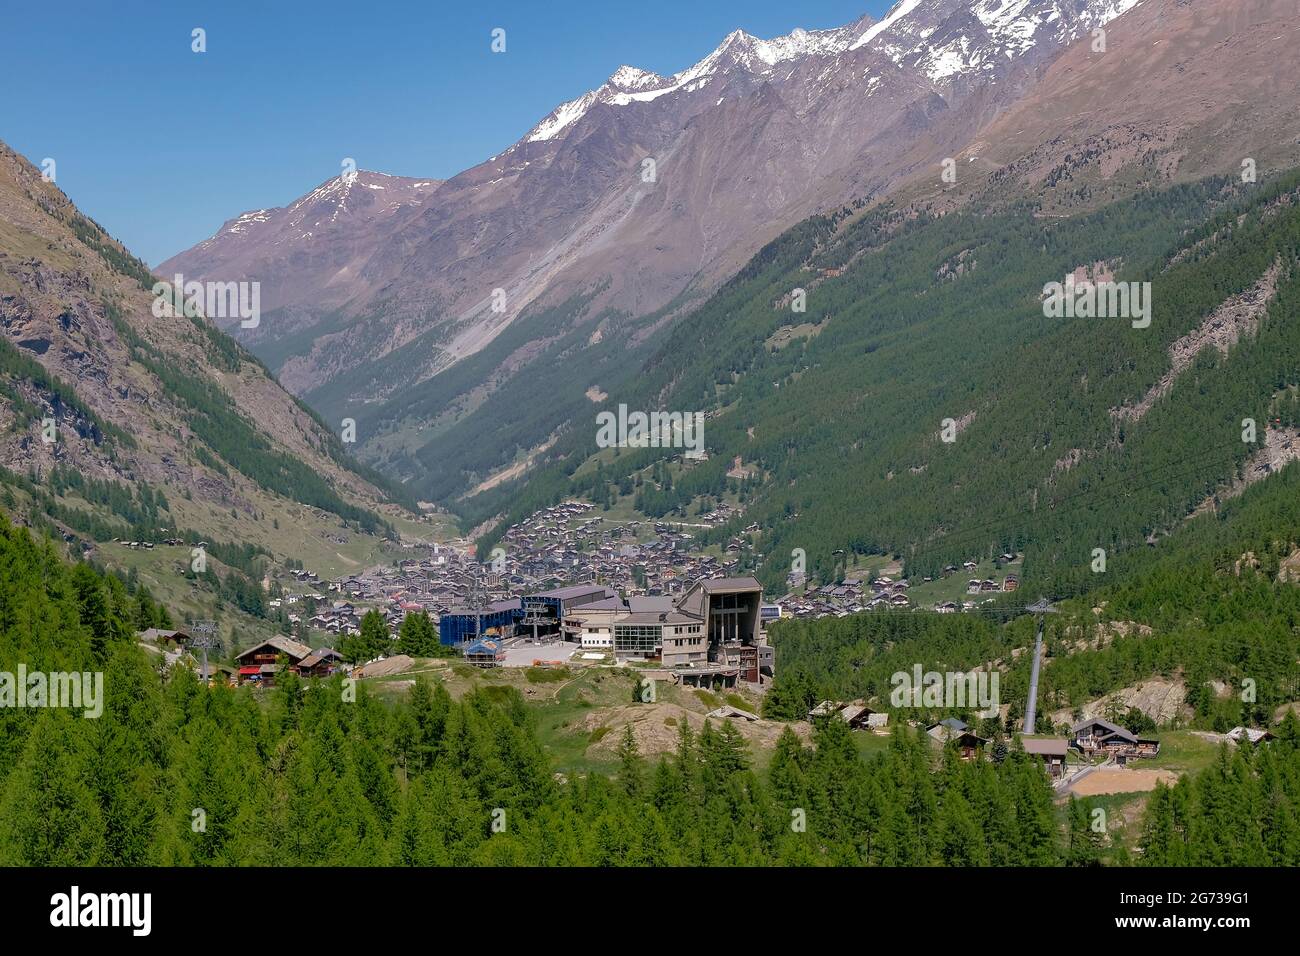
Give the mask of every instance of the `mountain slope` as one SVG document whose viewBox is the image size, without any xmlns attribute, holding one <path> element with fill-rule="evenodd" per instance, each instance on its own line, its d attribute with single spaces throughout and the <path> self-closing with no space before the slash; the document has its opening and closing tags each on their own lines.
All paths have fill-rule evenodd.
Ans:
<svg viewBox="0 0 1300 956">
<path fill-rule="evenodd" d="M 1129 223 L 1122 201 L 1215 171 L 1240 179 L 1242 156 L 1254 156 L 1261 181 L 1279 167 L 1300 163 L 1295 114 L 1284 109 L 1300 89 L 1300 70 L 1288 4 L 1274 0 L 1226 0 L 1212 5 L 1150 0 L 1107 27 L 1108 52 L 1098 55 L 1089 36 L 1067 49 L 1020 105 L 981 128 L 959 157 L 957 184 L 940 184 L 933 168 L 905 185 L 877 211 L 811 219 L 769 246 L 710 301 L 682 321 L 627 388 L 614 381 L 607 408 L 622 400 L 641 408 L 706 409 L 758 401 L 779 431 L 752 434 L 719 421 L 708 446 L 729 463 L 737 453 L 779 463 L 773 474 L 816 488 L 773 511 L 749 516 L 781 526 L 792 511 L 823 511 L 816 503 L 848 493 L 828 487 L 841 478 L 861 482 L 861 469 L 885 476 L 884 501 L 899 494 L 891 476 L 921 469 L 912 490 L 938 501 L 960 488 L 974 517 L 1007 492 L 1004 478 L 977 481 L 916 459 L 914 439 L 897 450 L 877 442 L 906 420 L 932 435 L 942 417 L 964 420 L 973 402 L 950 398 L 974 387 L 965 376 L 977 357 L 990 375 L 1010 368 L 1019 337 L 1043 330 L 1007 318 L 1037 312 L 1035 289 L 1079 267 L 1160 268 L 1152 259 L 1176 247 L 1182 231 L 1216 212 L 1218 186 L 1194 198 L 1177 190 L 1142 200 L 1162 221 Z M 858 546 L 895 547 L 960 521 L 933 517 L 903 533 L 898 510 L 927 511 L 909 504 L 870 523 L 899 526 L 890 543 L 864 536 Z M 591 450 L 592 429 L 583 415 L 552 452 L 568 475 Z M 1141 391 L 1113 401 L 1138 403 L 1161 378 L 1176 338 L 1161 335 L 1160 347 L 1147 351 L 1151 338 L 1136 340 L 1153 369 Z M 1022 407 L 1043 407 L 1058 445 L 1068 419 L 1056 419 L 1064 397 L 1049 391 L 1022 398 Z M 851 543 L 843 515 L 823 514 L 815 539 Z M 1091 103 L 1123 102 L 1124 108 L 1086 112 L 1076 94 L 1078 73 L 1086 73 Z M 795 286 L 810 290 L 807 316 L 781 315 Z M 838 440 L 800 463 L 785 458 L 808 451 L 830 422 Z M 472 503 L 468 514 L 480 521 L 502 505 L 504 494 Z M 812 326 L 816 338 L 774 347 L 781 331 Z M 708 469 L 692 485 L 698 492 L 725 482 L 719 469 Z M 529 480 L 544 496 L 566 488 L 542 472 Z M 1122 359 L 1085 342 L 1065 352 Z M 1080 449 L 1071 442 L 1057 455 L 1068 468 Z M 1244 292 L 1271 267 L 1263 261 L 1238 291 Z M 999 464 L 1010 433 L 986 451 Z M 1043 266 L 1036 279 L 1021 275 L 1026 264 Z M 1246 95 L 1262 81 L 1275 95 Z M 1011 134 L 1032 124 L 1038 132 L 1018 139 Z M 429 448 L 448 447 L 450 436 L 437 436 Z M 676 494 L 659 499 L 673 508 L 684 499 Z M 1206 305 L 1207 316 L 1224 303 L 1222 298 Z M 910 398 L 881 403 L 881 393 Z M 1202 318 L 1188 316 L 1185 333 Z"/>
<path fill-rule="evenodd" d="M 336 435 L 316 416 L 284 391 L 255 359 L 201 317 L 155 315 L 154 278 L 146 267 L 83 215 L 26 160 L 0 144 L 0 390 L 0 461 L 34 513 L 61 529 L 99 541 L 118 536 L 188 532 L 218 540 L 251 543 L 287 557 L 303 553 L 305 540 L 340 534 L 383 535 L 401 514 L 383 480 L 352 463 Z M 168 504 L 155 506 L 157 493 Z"/>
<path fill-rule="evenodd" d="M 1289 167 L 1300 161 L 1300 115 L 1291 107 L 1300 74 L 1300 50 L 1295 42 L 1294 5 L 1282 0 L 1148 0 L 1106 30 L 1104 53 L 1090 40 L 1070 46 L 1046 71 L 1041 81 L 1011 108 L 981 129 L 956 157 L 961 174 L 955 187 L 946 187 L 944 201 L 954 203 L 991 189 L 1004 195 L 1035 196 L 1053 214 L 1102 205 L 1143 186 L 1194 179 L 1216 173 L 1241 173 L 1248 158 L 1258 171 Z M 940 193 L 931 177 L 899 192 L 937 202 Z"/>
<path fill-rule="evenodd" d="M 445 182 L 414 214 L 394 218 L 361 264 L 316 283 L 326 294 L 293 295 L 293 320 L 266 322 L 253 343 L 285 384 L 331 416 L 366 416 L 365 453 L 418 484 L 445 485 L 428 464 L 446 456 L 428 444 L 442 429 L 428 426 L 467 390 L 457 390 L 441 409 L 417 408 L 410 390 L 486 349 L 513 324 L 558 309 L 568 314 L 542 336 L 605 341 L 621 335 L 637 347 L 737 269 L 770 238 L 807 215 L 885 192 L 920 168 L 934 168 L 1021 96 L 1063 47 L 1133 7 L 1132 0 L 903 0 L 878 24 L 866 18 L 837 30 L 796 32 L 766 42 L 736 30 L 705 59 L 668 78 L 623 66 L 598 88 L 560 106 L 509 150 Z M 547 373 L 540 348 L 527 355 L 513 349 L 476 377 L 474 404 L 495 420 L 528 389 L 518 378 Z M 239 257 L 240 236 L 178 255 L 164 266 L 212 279 L 255 273 L 270 287 L 284 281 L 274 261 L 252 267 Z M 504 444 L 497 466 L 545 438 L 564 419 L 555 415 Z M 575 343 L 566 360 L 582 364 L 587 348 Z M 567 409 L 577 393 L 565 385 Z M 628 324 L 653 315 L 648 327 Z"/>
<path fill-rule="evenodd" d="M 192 249 L 157 266 L 158 275 L 170 278 L 176 271 L 194 278 L 221 276 L 228 281 L 253 280 L 262 282 L 265 323 L 247 331 L 231 320 L 225 330 L 241 337 L 247 343 L 291 341 L 295 332 L 313 327 L 317 316 L 341 308 L 373 291 L 365 274 L 370 251 L 379 238 L 419 212 L 441 185 L 441 181 L 404 178 L 364 170 L 331 178 L 285 208 L 250 210 L 225 223 L 217 234 Z"/>
<path fill-rule="evenodd" d="M 759 476 L 746 493 L 746 512 L 703 542 L 745 541 L 770 586 L 778 587 L 799 548 L 819 581 L 833 579 L 852 553 L 894 553 L 920 575 L 969 558 L 1008 550 L 1026 552 L 1025 575 L 1069 588 L 1088 578 L 1095 548 L 1115 553 L 1153 542 L 1234 491 L 1237 476 L 1258 477 L 1297 454 L 1294 390 L 1300 386 L 1300 340 L 1296 339 L 1300 174 L 1264 185 L 1221 179 L 1140 194 L 1089 215 L 1063 220 L 1039 217 L 1031 205 L 974 207 L 938 217 L 882 208 L 850 224 L 816 219 L 773 244 L 711 302 L 677 326 L 631 388 L 611 395 L 603 406 L 704 411 L 708 462 L 688 464 L 661 450 L 598 452 L 594 424 L 574 423 L 523 488 L 486 493 L 469 514 L 480 519 L 505 506 L 507 523 L 549 496 L 589 493 L 597 501 L 636 481 L 635 504 L 648 515 L 683 515 L 737 483 L 725 476 L 738 456 Z M 1080 268 L 1121 281 L 1150 282 L 1153 320 L 1145 329 L 1123 319 L 1048 319 L 1040 302 L 1045 284 Z M 790 314 L 789 289 L 808 288 L 808 313 Z M 1226 302 L 1240 320 L 1231 338 L 1219 339 Z M 1242 441 L 1244 418 L 1257 423 L 1257 439 Z M 956 423 L 952 442 L 940 440 L 946 421 Z M 654 462 L 667 458 L 671 484 Z M 1140 418 L 1124 411 L 1146 403 Z"/>
</svg>

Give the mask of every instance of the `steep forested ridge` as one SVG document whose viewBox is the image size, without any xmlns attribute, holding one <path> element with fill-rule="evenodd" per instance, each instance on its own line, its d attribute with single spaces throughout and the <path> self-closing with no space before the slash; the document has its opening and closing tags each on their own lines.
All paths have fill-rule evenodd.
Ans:
<svg viewBox="0 0 1300 956">
<path fill-rule="evenodd" d="M 887 208 L 811 220 L 770 245 L 703 307 L 675 327 L 632 388 L 607 399 L 633 408 L 705 410 L 708 458 L 639 500 L 650 515 L 681 514 L 698 494 L 717 494 L 735 455 L 762 471 L 743 516 L 711 536 L 723 541 L 756 520 L 765 534 L 752 540 L 764 583 L 778 588 L 795 547 L 805 549 L 814 578 L 830 580 L 843 560 L 836 551 L 900 554 L 911 573 L 932 573 L 947 563 L 1008 550 L 1026 552 L 1025 574 L 1060 590 L 1086 575 L 1093 548 L 1122 553 L 1170 530 L 1208 496 L 1226 487 L 1265 438 L 1265 424 L 1290 427 L 1300 378 L 1300 336 L 1296 323 L 1300 214 L 1295 198 L 1298 176 L 1293 174 L 1263 186 L 1218 179 L 1143 194 L 1085 216 L 1060 219 L 1039 216 L 1033 206 L 993 204 L 936 217 Z M 503 507 L 506 525 L 541 504 L 577 491 L 602 501 L 607 488 L 666 455 L 659 449 L 630 450 L 594 471 L 578 467 L 596 451 L 594 430 L 577 421 L 549 454 L 554 464 L 530 474 L 526 488 L 486 492 L 462 508 L 476 521 Z M 1154 312 L 1150 328 L 1134 328 L 1126 318 L 1045 318 L 1040 300 L 1044 285 L 1080 268 L 1124 282 L 1150 282 Z M 1170 349 L 1226 302 L 1247 293 L 1267 275 L 1274 284 L 1256 327 L 1225 354 L 1208 346 L 1140 416 L 1131 413 L 1170 370 Z M 790 292 L 806 289 L 807 312 L 791 312 Z M 945 419 L 962 423 L 951 444 L 939 438 Z M 1243 419 L 1258 423 L 1257 443 L 1242 442 Z M 795 327 L 814 328 L 780 345 L 774 334 Z"/>
<path fill-rule="evenodd" d="M 1213 512 L 1191 519 L 1158 546 L 1127 553 L 1073 588 L 1058 593 L 1060 612 L 1047 618 L 1046 643 L 1050 666 L 1043 668 L 1039 689 L 1041 711 L 1075 707 L 1155 676 L 1185 681 L 1194 725 L 1221 732 L 1238 725 L 1269 726 L 1280 706 L 1300 699 L 1300 587 L 1291 571 L 1300 549 L 1300 464 L 1293 464 Z M 1033 625 L 1018 595 L 1008 595 L 975 613 L 956 615 L 883 611 L 838 618 L 780 621 L 772 631 L 781 666 L 765 706 L 774 716 L 794 717 L 823 697 L 888 699 L 890 675 L 920 662 L 926 671 L 1000 666 L 1002 699 L 1019 715 L 1028 691 L 1030 658 L 1011 651 L 1032 645 Z M 1213 682 L 1238 689 L 1249 678 L 1255 699 L 1214 693 Z"/>
</svg>

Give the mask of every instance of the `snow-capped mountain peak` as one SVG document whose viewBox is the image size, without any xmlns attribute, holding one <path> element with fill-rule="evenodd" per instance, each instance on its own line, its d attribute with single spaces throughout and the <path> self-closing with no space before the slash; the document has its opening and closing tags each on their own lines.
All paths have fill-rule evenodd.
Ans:
<svg viewBox="0 0 1300 956">
<path fill-rule="evenodd" d="M 607 84 L 626 91 L 639 90 L 664 84 L 664 78 L 658 74 L 627 65 L 622 65 L 606 80 Z"/>
<path fill-rule="evenodd" d="M 895 63 L 918 72 L 936 84 L 961 76 L 989 75 L 999 61 L 1024 55 L 1040 44 L 1057 50 L 1138 5 L 1142 0 L 950 0 L 899 0 L 883 19 L 862 32 L 848 48 L 852 51 L 867 49 L 883 54 Z"/>
<path fill-rule="evenodd" d="M 886 15 L 884 19 L 873 24 L 854 41 L 850 44 L 849 49 L 855 50 L 868 44 L 903 19 L 920 5 L 921 0 L 900 0 Z"/>
<path fill-rule="evenodd" d="M 862 20 L 848 27 L 810 31 L 796 27 L 791 33 L 765 41 L 739 29 L 729 34 L 715 50 L 694 65 L 674 75 L 673 80 L 679 84 L 729 68 L 739 68 L 752 73 L 762 74 L 785 62 L 818 55 L 837 55 L 848 49 Z"/>
<path fill-rule="evenodd" d="M 600 87 L 560 105 L 525 136 L 524 143 L 546 142 L 562 136 L 598 103 L 621 107 L 650 102 L 673 93 L 693 93 L 721 78 L 742 75 L 762 82 L 778 77 L 777 72 L 814 57 L 826 57 L 834 70 L 837 58 L 877 54 L 937 85 L 947 83 L 960 76 L 989 77 L 1003 61 L 1029 53 L 1039 43 L 1055 50 L 1138 5 L 1143 0 L 899 0 L 878 23 L 867 16 L 843 27 L 820 30 L 794 29 L 788 34 L 764 41 L 741 29 L 732 30 L 708 56 L 669 77 L 623 64 Z"/>
<path fill-rule="evenodd" d="M 832 56 L 845 52 L 869 18 L 864 18 L 846 27 L 810 31 L 798 27 L 789 34 L 769 40 L 760 39 L 741 29 L 734 30 L 708 55 L 689 67 L 668 77 L 627 65 L 620 66 L 601 87 L 560 105 L 523 138 L 525 142 L 541 142 L 555 139 L 597 103 L 624 106 L 637 102 L 650 102 L 662 96 L 680 91 L 692 92 L 701 88 L 714 77 L 734 71 L 760 76 L 766 75 L 779 65 L 812 56 Z"/>
</svg>

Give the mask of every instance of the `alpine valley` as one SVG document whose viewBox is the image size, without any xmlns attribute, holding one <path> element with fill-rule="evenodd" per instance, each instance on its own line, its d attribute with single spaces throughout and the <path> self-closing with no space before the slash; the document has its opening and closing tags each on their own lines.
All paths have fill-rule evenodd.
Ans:
<svg viewBox="0 0 1300 956">
<path fill-rule="evenodd" d="M 1037 507 L 1170 462 L 1190 443 L 1226 449 L 1196 478 L 1087 511 L 1091 536 L 1123 546 L 1164 534 L 1245 465 L 1247 450 L 1224 429 L 1253 410 L 1263 422 L 1286 374 L 1197 417 L 1180 394 L 1194 360 L 1243 363 L 1264 309 L 1285 300 L 1287 257 L 1230 267 L 1222 221 L 1254 211 L 1271 231 L 1289 205 L 1284 172 L 1300 160 L 1300 116 L 1291 108 L 1300 66 L 1287 2 L 1263 0 L 902 0 L 881 19 L 763 40 L 735 30 L 706 58 L 668 77 L 624 66 L 593 90 L 559 106 L 505 152 L 444 182 L 363 173 L 328 181 L 288 207 L 240 214 L 210 239 L 160 265 L 160 274 L 262 282 L 267 315 L 256 331 L 230 330 L 326 421 L 356 419 L 361 457 L 417 496 L 460 514 L 465 526 L 502 530 L 532 511 L 576 493 L 653 517 L 684 514 L 745 480 L 742 513 L 718 535 L 736 538 L 770 586 L 782 580 L 792 546 L 803 547 L 824 581 L 849 554 L 898 553 L 930 569 L 969 550 L 970 526 L 994 528 L 974 551 L 1022 547 L 1060 561 Z M 686 467 L 669 456 L 671 491 L 649 475 L 655 454 L 596 455 L 594 416 L 619 406 L 705 413 L 709 461 Z M 1044 321 L 1039 290 L 1073 271 L 1155 283 L 1155 325 L 1145 332 L 1087 320 Z M 1210 286 L 1202 301 L 1183 301 L 1190 270 Z M 952 448 L 935 439 L 945 417 L 963 424 Z M 807 313 L 792 308 L 793 290 L 805 290 Z M 1239 281 L 1225 285 L 1217 270 L 1242 269 Z"/>
<path fill-rule="evenodd" d="M 1300 46 L 1296 0 L 901 0 L 882 16 L 763 40 L 737 28 L 702 59 L 668 76 L 624 64 L 556 107 L 499 154 L 446 179 L 347 169 L 283 207 L 237 212 L 211 237 L 151 268 L 86 214 L 37 165 L 0 143 L 0 770 L 0 866 L 708 865 L 1293 866 L 1300 864 Z M 20 671 L 101 675 L 106 693 L 96 720 L 7 702 Z M 158 306 L 172 279 L 260 290 L 259 320 Z M 1043 913 L 1086 932 L 1106 906 Z M 623 440 L 646 421 L 669 422 L 648 441 Z M 980 700 L 946 694 L 969 678 Z"/>
</svg>

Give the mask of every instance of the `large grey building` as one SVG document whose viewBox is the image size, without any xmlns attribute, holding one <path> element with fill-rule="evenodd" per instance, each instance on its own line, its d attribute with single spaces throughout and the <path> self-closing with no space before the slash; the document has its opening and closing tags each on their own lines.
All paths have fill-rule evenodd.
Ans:
<svg viewBox="0 0 1300 956">
<path fill-rule="evenodd" d="M 618 659 L 658 660 L 685 683 L 710 683 L 717 678 L 728 684 L 740 680 L 758 684 L 774 672 L 774 654 L 765 637 L 761 620 L 762 587 L 753 577 L 708 579 L 699 581 L 679 597 L 632 597 L 624 601 L 606 599 L 572 609 L 566 616 L 566 633 L 587 647 L 611 649 Z"/>
</svg>

